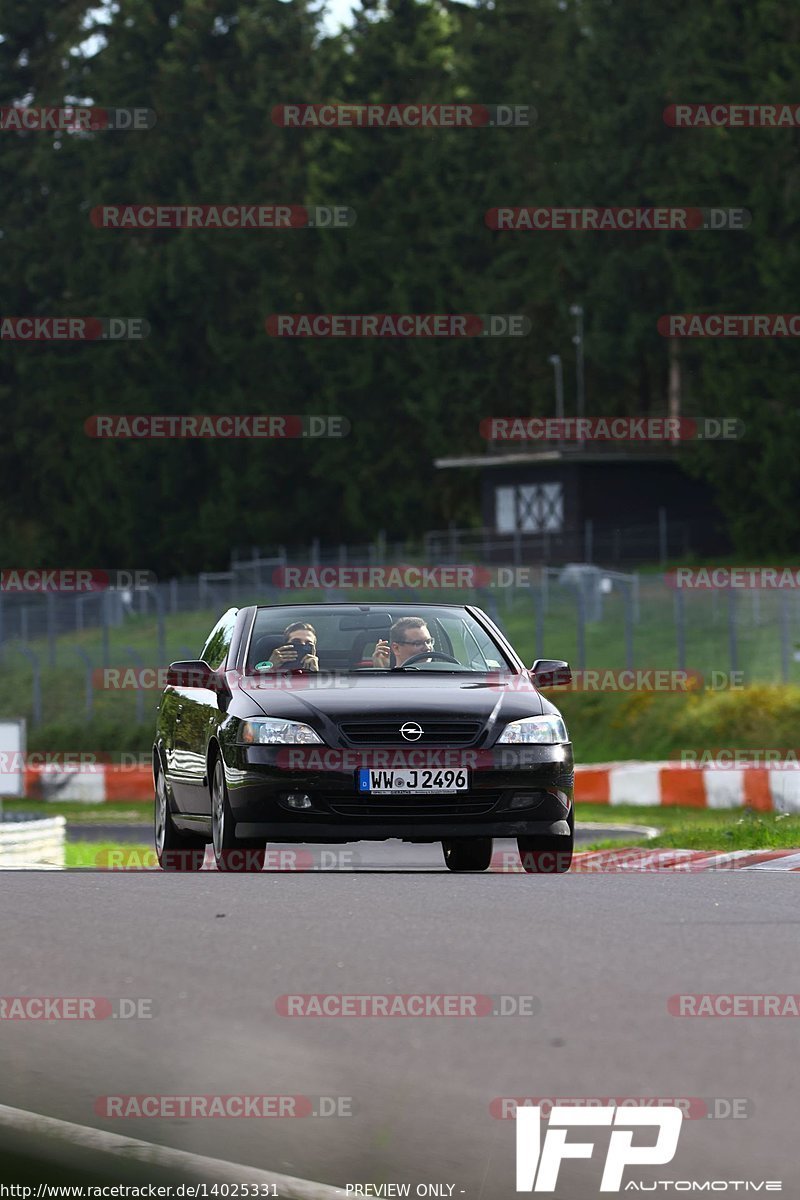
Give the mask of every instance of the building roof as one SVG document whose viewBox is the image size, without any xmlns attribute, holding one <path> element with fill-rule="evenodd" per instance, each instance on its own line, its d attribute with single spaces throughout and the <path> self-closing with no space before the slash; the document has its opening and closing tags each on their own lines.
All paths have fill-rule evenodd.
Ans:
<svg viewBox="0 0 800 1200">
<path fill-rule="evenodd" d="M 634 465 L 656 461 L 677 461 L 676 452 L 672 447 L 659 443 L 646 445 L 633 450 L 624 450 L 614 445 L 606 449 L 595 446 L 589 449 L 579 447 L 559 448 L 555 447 L 531 451 L 520 451 L 508 453 L 485 452 L 481 454 L 434 459 L 434 466 L 439 469 L 470 468 L 491 468 L 524 465 L 612 462 Z"/>
</svg>

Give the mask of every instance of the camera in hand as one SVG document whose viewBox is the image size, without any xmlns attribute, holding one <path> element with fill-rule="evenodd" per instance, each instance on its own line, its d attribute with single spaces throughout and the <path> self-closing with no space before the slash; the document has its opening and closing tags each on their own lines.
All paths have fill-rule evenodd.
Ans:
<svg viewBox="0 0 800 1200">
<path fill-rule="evenodd" d="M 316 655 L 316 648 L 313 642 L 307 641 L 295 641 L 290 642 L 296 651 L 296 657 L 288 662 L 284 663 L 282 669 L 287 670 L 300 670 L 302 661 L 307 654 Z"/>
<path fill-rule="evenodd" d="M 298 661 L 309 654 L 314 655 L 316 654 L 316 649 L 314 643 L 308 641 L 302 642 L 296 640 L 293 644 L 297 651 Z"/>
</svg>

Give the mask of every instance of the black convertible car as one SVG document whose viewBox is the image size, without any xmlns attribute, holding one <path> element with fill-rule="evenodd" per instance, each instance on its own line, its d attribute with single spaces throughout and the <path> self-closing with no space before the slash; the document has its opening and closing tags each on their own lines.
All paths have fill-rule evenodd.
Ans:
<svg viewBox="0 0 800 1200">
<path fill-rule="evenodd" d="M 441 842 L 447 867 L 453 871 L 484 870 L 490 865 L 493 838 L 516 838 L 525 870 L 558 873 L 570 869 L 573 845 L 573 755 L 564 720 L 536 687 L 570 680 L 566 662 L 539 659 L 529 671 L 491 618 L 476 606 L 388 603 L 257 606 L 228 610 L 211 632 L 197 661 L 172 663 L 160 702 L 153 753 L 156 852 L 163 869 L 198 870 L 210 840 L 219 870 L 262 870 L 268 843 L 335 843 L 393 838 L 411 842 Z"/>
</svg>

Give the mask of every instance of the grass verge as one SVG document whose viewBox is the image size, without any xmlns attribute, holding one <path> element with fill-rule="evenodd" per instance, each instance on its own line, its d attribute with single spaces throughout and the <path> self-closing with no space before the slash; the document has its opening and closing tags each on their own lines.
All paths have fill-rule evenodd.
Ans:
<svg viewBox="0 0 800 1200">
<path fill-rule="evenodd" d="M 122 845 L 114 841 L 96 842 L 67 841 L 65 853 L 65 866 L 70 867 L 94 867 L 102 869 L 138 869 L 155 866 L 155 853 L 152 845 L 126 843 Z"/>
<path fill-rule="evenodd" d="M 716 850 L 720 851 L 800 848 L 800 814 L 761 813 L 748 809 L 724 810 L 697 810 L 674 807 L 584 805 L 576 805 L 576 820 L 610 823 L 651 825 L 663 830 L 656 838 L 625 839 L 624 846 L 644 846 L 654 848 Z M 621 848 L 622 842 L 599 838 L 581 849 L 600 849 Z"/>
</svg>

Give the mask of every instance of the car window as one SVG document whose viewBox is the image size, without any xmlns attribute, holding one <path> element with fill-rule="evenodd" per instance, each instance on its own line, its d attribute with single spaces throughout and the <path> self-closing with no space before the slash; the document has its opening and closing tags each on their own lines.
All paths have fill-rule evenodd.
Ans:
<svg viewBox="0 0 800 1200">
<path fill-rule="evenodd" d="M 448 650 L 443 647 L 446 653 L 450 653 L 463 665 L 479 671 L 505 669 L 509 668 L 503 655 L 486 632 L 473 620 L 460 617 L 444 616 L 439 618 L 439 622 L 453 649 Z"/>
<path fill-rule="evenodd" d="M 230 609 L 221 618 L 210 634 L 199 657 L 215 670 L 222 666 L 229 650 L 238 613 L 238 609 Z"/>
<path fill-rule="evenodd" d="M 462 669 L 481 672 L 513 669 L 487 632 L 462 608 L 431 608 L 425 605 L 389 603 L 370 607 L 368 614 L 358 609 L 343 609 L 336 606 L 318 607 L 312 604 L 308 606 L 264 608 L 259 610 L 250 642 L 246 671 L 255 671 L 257 663 L 270 655 L 275 646 L 284 640 L 282 632 L 290 622 L 303 620 L 311 623 L 316 631 L 320 669 L 324 671 L 348 671 L 368 666 L 377 641 L 388 636 L 391 623 L 401 616 L 418 616 L 425 621 L 435 642 L 434 649 L 439 653 L 454 657 Z M 447 670 L 449 664 L 443 660 L 422 661 L 422 668 Z"/>
</svg>

